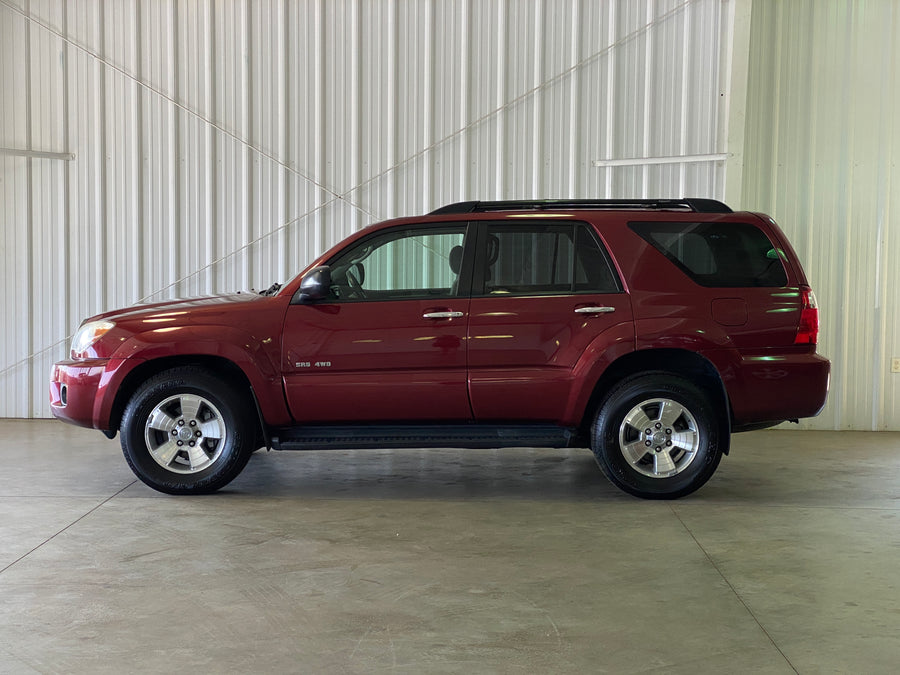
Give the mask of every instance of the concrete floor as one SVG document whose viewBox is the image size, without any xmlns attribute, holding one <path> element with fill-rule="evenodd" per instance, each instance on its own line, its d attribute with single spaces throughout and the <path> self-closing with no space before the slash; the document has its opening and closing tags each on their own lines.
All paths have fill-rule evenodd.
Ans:
<svg viewBox="0 0 900 675">
<path fill-rule="evenodd" d="M 134 480 L 114 440 L 57 422 L 1 420 L 0 439 L 0 673 L 272 672 L 539 673 L 897 672 L 900 661 L 900 434 L 765 431 L 735 436 L 733 450 L 706 488 L 675 503 L 645 502 L 620 493 L 606 482 L 587 451 L 529 450 L 431 450 L 258 453 L 228 490 L 210 497 L 188 498 L 159 495 Z"/>
</svg>

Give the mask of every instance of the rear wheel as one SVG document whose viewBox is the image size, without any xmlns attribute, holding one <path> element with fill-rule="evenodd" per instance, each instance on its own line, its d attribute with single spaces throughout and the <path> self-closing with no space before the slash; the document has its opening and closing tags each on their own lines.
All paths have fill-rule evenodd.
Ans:
<svg viewBox="0 0 900 675">
<path fill-rule="evenodd" d="M 625 491 L 640 497 L 654 499 L 673 499 L 689 494 L 703 485 L 714 473 L 721 458 L 720 439 L 723 433 L 715 405 L 706 393 L 686 379 L 663 372 L 653 372 L 634 376 L 623 381 L 610 392 L 600 406 L 592 428 L 591 447 L 599 466 L 612 482 Z"/>
<path fill-rule="evenodd" d="M 238 390 L 220 377 L 196 367 L 183 367 L 164 371 L 145 382 L 133 395 L 124 412 L 121 430 L 121 443 L 125 457 L 137 477 L 154 489 L 171 494 L 204 494 L 216 491 L 234 479 L 245 466 L 254 449 L 255 431 L 247 402 Z"/>
</svg>

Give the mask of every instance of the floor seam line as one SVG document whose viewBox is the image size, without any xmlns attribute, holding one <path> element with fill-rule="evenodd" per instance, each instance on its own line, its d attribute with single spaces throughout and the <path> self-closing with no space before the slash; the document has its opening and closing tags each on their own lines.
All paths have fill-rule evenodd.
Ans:
<svg viewBox="0 0 900 675">
<path fill-rule="evenodd" d="M 792 670 L 799 675 L 799 672 L 774 639 L 762 624 L 759 619 L 721 569 L 706 549 L 699 541 L 693 532 L 687 525 L 673 506 L 669 505 L 672 512 L 715 570 L 757 625 L 772 645 L 779 653 Z"/>
<path fill-rule="evenodd" d="M 0 570 L 1 575 L 22 561 L 89 516 L 133 485 L 138 481 L 135 480 L 122 488 L 112 495 L 104 499 L 92 508 L 64 527 Z"/>
</svg>

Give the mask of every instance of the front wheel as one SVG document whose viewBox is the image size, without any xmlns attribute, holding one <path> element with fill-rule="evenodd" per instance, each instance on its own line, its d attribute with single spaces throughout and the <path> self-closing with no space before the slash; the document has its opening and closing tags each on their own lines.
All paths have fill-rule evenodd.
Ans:
<svg viewBox="0 0 900 675">
<path fill-rule="evenodd" d="M 721 458 L 720 438 L 727 430 L 722 430 L 717 411 L 710 397 L 693 383 L 681 377 L 660 372 L 637 375 L 620 382 L 601 403 L 592 427 L 591 446 L 598 464 L 610 481 L 623 490 L 637 496 L 652 499 L 673 499 L 689 494 L 705 484 L 715 471 Z"/>
<path fill-rule="evenodd" d="M 207 494 L 222 488 L 241 472 L 253 451 L 255 437 L 250 408 L 237 389 L 216 375 L 195 367 L 181 367 L 162 372 L 145 382 L 133 395 L 124 412 L 121 430 L 121 442 L 125 458 L 137 477 L 153 489 L 170 494 Z"/>
</svg>

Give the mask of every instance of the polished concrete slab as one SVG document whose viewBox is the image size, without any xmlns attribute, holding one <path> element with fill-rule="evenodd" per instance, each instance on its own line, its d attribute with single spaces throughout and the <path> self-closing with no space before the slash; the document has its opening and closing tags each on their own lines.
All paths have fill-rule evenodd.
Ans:
<svg viewBox="0 0 900 675">
<path fill-rule="evenodd" d="M 704 489 L 678 502 L 647 502 L 624 495 L 607 483 L 586 450 L 425 450 L 256 453 L 243 474 L 226 491 L 204 498 L 165 497 L 134 481 L 115 440 L 56 422 L 0 420 L 0 673 L 240 672 L 357 673 L 500 673 L 897 672 L 900 646 L 900 433 L 765 431 L 735 436 L 732 454 Z"/>
</svg>

